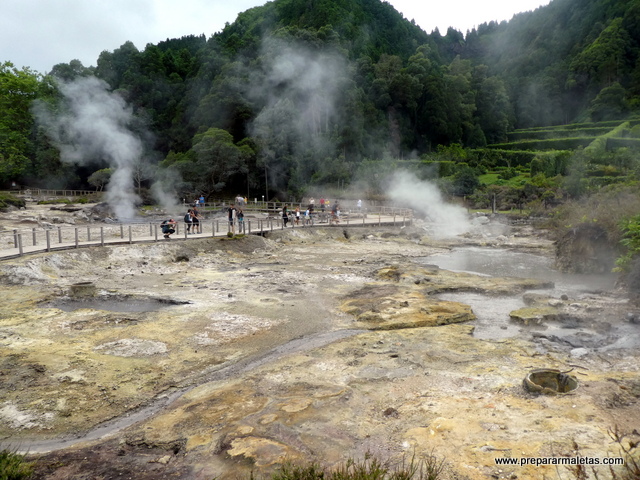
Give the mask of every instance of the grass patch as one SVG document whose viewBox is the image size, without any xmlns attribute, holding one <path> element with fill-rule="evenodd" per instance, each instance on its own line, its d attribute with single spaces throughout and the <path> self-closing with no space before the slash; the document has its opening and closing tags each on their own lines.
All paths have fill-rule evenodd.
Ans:
<svg viewBox="0 0 640 480">
<path fill-rule="evenodd" d="M 246 235 L 244 234 L 235 234 L 231 232 L 227 232 L 226 237 L 226 239 L 224 237 L 220 239 L 222 240 L 236 240 L 241 239 L 246 237 Z"/>
<path fill-rule="evenodd" d="M 519 187 L 523 185 L 530 178 L 528 174 L 521 174 L 517 175 L 510 179 L 506 180 L 502 178 L 500 173 L 496 172 L 491 172 L 478 176 L 481 185 L 496 185 L 514 187 Z"/>
<path fill-rule="evenodd" d="M 25 461 L 25 456 L 5 449 L 5 450 L 0 451 L 0 480 L 19 480 L 28 479 L 32 474 L 34 470 L 34 464 L 29 462 Z"/>
<path fill-rule="evenodd" d="M 14 206 L 20 208 L 27 206 L 24 200 L 7 193 L 0 193 L 0 211 L 4 211 L 11 206 Z"/>
<path fill-rule="evenodd" d="M 57 199 L 45 200 L 41 200 L 36 203 L 39 205 L 49 205 L 62 204 L 69 205 L 73 203 L 72 201 L 66 198 L 59 198 Z"/>
<path fill-rule="evenodd" d="M 327 470 L 314 463 L 303 465 L 298 465 L 290 463 L 286 463 L 275 473 L 269 478 L 272 480 L 436 480 L 440 479 L 445 467 L 445 461 L 431 455 L 419 460 L 414 455 L 409 462 L 405 458 L 400 465 L 392 466 L 368 454 L 363 461 L 349 459 L 342 465 L 332 470 Z M 252 474 L 251 478 L 255 480 Z"/>
</svg>

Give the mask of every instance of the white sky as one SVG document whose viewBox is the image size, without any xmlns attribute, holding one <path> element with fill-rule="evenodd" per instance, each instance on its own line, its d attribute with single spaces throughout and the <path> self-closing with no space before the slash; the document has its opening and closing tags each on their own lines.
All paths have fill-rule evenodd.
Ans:
<svg viewBox="0 0 640 480">
<path fill-rule="evenodd" d="M 17 68 L 27 67 L 45 74 L 56 64 L 78 59 L 86 66 L 95 65 L 99 55 L 103 50 L 113 51 L 127 41 L 131 41 L 142 51 L 148 42 L 155 44 L 168 38 L 204 34 L 207 38 L 223 29 L 226 22 L 233 23 L 239 13 L 253 7 L 265 4 L 265 0 L 16 0 L 0 0 L 0 64 L 10 60 Z M 550 0 L 388 0 L 408 20 L 413 20 L 428 33 L 438 27 L 443 36 L 451 25 L 463 33 L 483 22 L 509 20 L 516 13 L 533 10 L 542 5 L 548 5 Z"/>
</svg>

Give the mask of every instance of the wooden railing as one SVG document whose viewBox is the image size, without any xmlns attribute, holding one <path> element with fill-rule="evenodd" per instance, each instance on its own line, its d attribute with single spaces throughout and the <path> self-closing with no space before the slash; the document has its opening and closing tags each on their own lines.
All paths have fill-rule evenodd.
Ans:
<svg viewBox="0 0 640 480">
<path fill-rule="evenodd" d="M 11 258 L 29 254 L 84 247 L 103 246 L 110 244 L 129 244 L 164 241 L 160 221 L 150 222 L 99 224 L 88 224 L 81 226 L 59 226 L 51 225 L 0 231 L 0 259 Z M 402 209 L 383 211 L 381 209 L 377 212 L 369 212 L 365 214 L 345 213 L 336 221 L 329 212 L 317 212 L 307 221 L 302 214 L 297 224 L 294 215 L 290 215 L 287 228 L 306 228 L 336 226 L 344 227 L 381 226 L 403 227 L 412 223 L 412 210 Z M 278 215 L 269 215 L 262 219 L 246 219 L 240 225 L 236 222 L 231 223 L 224 219 L 201 220 L 202 233 L 194 234 L 187 232 L 184 223 L 178 221 L 173 238 L 189 239 L 222 236 L 226 236 L 228 232 L 248 234 L 259 234 L 285 228 L 282 217 Z"/>
</svg>

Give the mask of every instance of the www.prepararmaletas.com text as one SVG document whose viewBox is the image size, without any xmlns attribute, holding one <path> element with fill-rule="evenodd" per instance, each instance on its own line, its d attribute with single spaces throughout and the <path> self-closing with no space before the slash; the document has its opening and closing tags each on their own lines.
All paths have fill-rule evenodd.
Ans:
<svg viewBox="0 0 640 480">
<path fill-rule="evenodd" d="M 585 465 L 589 466 L 604 465 L 624 465 L 624 458 L 620 457 L 588 457 L 577 456 L 573 457 L 501 457 L 495 458 L 495 465 L 515 465 L 519 466 L 532 465 L 538 466 L 549 465 Z"/>
</svg>

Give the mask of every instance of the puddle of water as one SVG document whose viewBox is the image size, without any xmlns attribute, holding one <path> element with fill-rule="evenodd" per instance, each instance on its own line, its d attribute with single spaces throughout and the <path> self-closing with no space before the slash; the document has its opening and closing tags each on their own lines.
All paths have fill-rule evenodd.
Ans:
<svg viewBox="0 0 640 480">
<path fill-rule="evenodd" d="M 449 293 L 437 295 L 443 300 L 464 303 L 462 304 L 470 305 L 477 318 L 473 323 L 474 327 L 474 337 L 482 339 L 498 339 L 518 336 L 522 334 L 522 329 L 521 325 L 515 323 L 510 320 L 509 313 L 525 306 L 521 296 L 513 297 L 500 297 L 490 296 L 473 293 Z"/>
<path fill-rule="evenodd" d="M 40 306 L 51 308 L 56 308 L 67 312 L 71 312 L 80 309 L 85 309 L 102 310 L 120 313 L 141 313 L 154 311 L 174 305 L 184 303 L 171 300 L 154 298 L 134 298 L 114 296 L 108 297 L 97 297 L 77 299 L 75 298 L 61 298 Z"/>
<path fill-rule="evenodd" d="M 590 275 L 561 273 L 553 268 L 553 259 L 544 256 L 493 248 L 467 247 L 462 249 L 455 249 L 446 253 L 425 257 L 426 264 L 435 264 L 444 269 L 459 272 L 466 272 L 497 277 L 516 277 L 549 280 L 555 283 L 554 294 L 560 295 L 564 293 L 571 294 L 582 291 L 607 290 L 613 288 L 617 277 L 613 274 L 596 274 Z"/>
<path fill-rule="evenodd" d="M 564 293 L 573 298 L 590 291 L 605 291 L 614 287 L 616 276 L 612 274 L 608 275 L 588 275 L 566 274 L 553 269 L 553 260 L 547 257 L 502 249 L 471 247 L 466 247 L 423 258 L 425 264 L 434 264 L 446 270 L 471 273 L 495 277 L 514 277 L 539 279 L 554 282 L 554 288 L 545 290 L 534 290 L 530 292 L 541 293 L 558 298 Z M 500 297 L 465 292 L 457 293 L 438 294 L 442 300 L 459 302 L 470 305 L 477 318 L 475 322 L 474 337 L 484 339 L 498 339 L 519 336 L 530 336 L 536 327 L 529 327 L 513 322 L 509 316 L 510 312 L 526 306 L 521 295 Z M 572 333 L 564 326 L 556 326 L 546 326 L 544 335 L 554 336 L 561 338 Z M 594 332 L 594 336 L 601 337 Z"/>
</svg>

